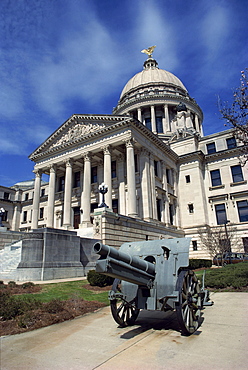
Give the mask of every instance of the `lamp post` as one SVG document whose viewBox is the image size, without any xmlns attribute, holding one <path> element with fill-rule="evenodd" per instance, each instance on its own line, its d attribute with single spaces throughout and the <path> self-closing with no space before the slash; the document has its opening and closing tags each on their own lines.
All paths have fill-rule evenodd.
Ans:
<svg viewBox="0 0 248 370">
<path fill-rule="evenodd" d="M 0 227 L 4 227 L 4 224 L 3 226 L 2 221 L 6 211 L 5 210 L 4 208 L 0 208 Z"/>
<path fill-rule="evenodd" d="M 101 195 L 101 201 L 98 207 L 100 208 L 105 207 L 105 208 L 109 208 L 105 203 L 105 195 L 108 191 L 108 186 L 105 184 L 103 183 L 99 185 L 99 188 L 98 188 Z"/>
</svg>

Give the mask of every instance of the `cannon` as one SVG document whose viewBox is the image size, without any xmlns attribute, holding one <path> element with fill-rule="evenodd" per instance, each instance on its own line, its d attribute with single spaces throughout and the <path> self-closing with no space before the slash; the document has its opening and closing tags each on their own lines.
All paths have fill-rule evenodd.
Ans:
<svg viewBox="0 0 248 370">
<path fill-rule="evenodd" d="M 204 288 L 200 289 L 198 280 L 194 272 L 188 269 L 189 259 L 189 252 L 190 238 L 175 238 L 173 239 L 165 239 L 125 243 L 118 249 L 105 245 L 99 242 L 95 243 L 93 247 L 93 251 L 101 256 L 96 263 L 96 272 L 104 274 L 115 278 L 112 288 L 109 293 L 110 304 L 112 315 L 114 319 L 120 327 L 130 326 L 134 324 L 139 314 L 140 310 L 158 310 L 162 311 L 175 310 L 181 332 L 185 335 L 190 335 L 196 331 L 200 324 L 201 310 L 203 306 L 212 304 L 209 300 L 209 293 Z"/>
</svg>

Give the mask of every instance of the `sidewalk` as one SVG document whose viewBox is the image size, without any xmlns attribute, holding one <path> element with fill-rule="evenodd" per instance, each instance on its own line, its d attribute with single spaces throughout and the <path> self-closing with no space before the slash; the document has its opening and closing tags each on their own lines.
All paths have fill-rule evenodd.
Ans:
<svg viewBox="0 0 248 370">
<path fill-rule="evenodd" d="M 2 355 L 1 362 L 1 370 L 68 370 L 91 370 L 95 369 L 118 370 L 132 369 L 139 370 L 160 370 L 164 369 L 173 370 L 203 370 L 216 369 L 220 370 L 247 369 L 248 337 L 248 318 L 247 314 L 248 302 L 248 293 L 215 293 L 211 295 L 214 305 L 203 310 L 203 324 L 194 334 L 189 337 L 182 336 L 177 329 L 177 320 L 174 312 L 142 311 L 139 316 L 135 325 L 131 327 L 119 328 L 112 318 L 109 307 L 104 308 L 94 313 L 69 321 L 26 333 L 1 338 Z"/>
</svg>

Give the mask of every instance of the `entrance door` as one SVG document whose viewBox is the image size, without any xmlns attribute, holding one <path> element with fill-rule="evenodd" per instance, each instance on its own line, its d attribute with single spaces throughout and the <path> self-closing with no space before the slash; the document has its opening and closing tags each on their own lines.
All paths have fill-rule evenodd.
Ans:
<svg viewBox="0 0 248 370">
<path fill-rule="evenodd" d="M 80 220 L 80 207 L 75 207 L 73 208 L 74 214 L 74 221 L 73 223 L 74 229 L 78 229 L 79 228 Z"/>
</svg>

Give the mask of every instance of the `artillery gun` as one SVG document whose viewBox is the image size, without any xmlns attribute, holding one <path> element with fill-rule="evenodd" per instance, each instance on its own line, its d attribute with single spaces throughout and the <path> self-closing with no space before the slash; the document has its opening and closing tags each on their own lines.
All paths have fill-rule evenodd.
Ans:
<svg viewBox="0 0 248 370">
<path fill-rule="evenodd" d="M 201 310 L 204 305 L 210 305 L 208 291 L 203 288 L 200 289 L 197 278 L 193 271 L 188 269 L 189 259 L 189 250 L 190 238 L 176 238 L 170 239 L 125 243 L 118 249 L 96 242 L 93 247 L 94 252 L 100 255 L 100 257 L 96 264 L 96 271 L 115 278 L 112 289 L 109 293 L 110 304 L 112 315 L 115 321 L 122 327 L 134 324 L 141 309 L 150 310 L 158 310 L 162 311 L 175 310 L 177 315 L 179 326 L 183 334 L 189 335 L 195 332 L 200 324 Z"/>
</svg>

